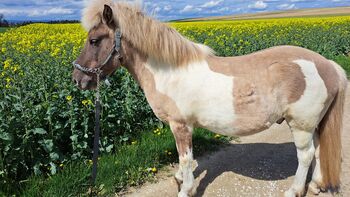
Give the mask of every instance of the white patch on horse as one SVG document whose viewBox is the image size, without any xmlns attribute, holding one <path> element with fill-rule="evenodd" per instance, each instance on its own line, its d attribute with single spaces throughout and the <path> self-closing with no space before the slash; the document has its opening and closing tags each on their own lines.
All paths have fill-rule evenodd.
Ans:
<svg viewBox="0 0 350 197">
<path fill-rule="evenodd" d="M 313 140 L 315 140 L 315 144 L 314 142 L 316 148 L 315 155 L 314 169 L 312 177 L 312 180 L 309 185 L 309 189 L 312 193 L 316 195 L 320 193 L 320 189 L 319 186 L 322 182 L 323 178 L 322 177 L 320 165 L 320 146 L 318 140 L 318 136 Z"/>
<path fill-rule="evenodd" d="M 288 191 L 284 192 L 286 197 L 293 196 L 301 196 L 304 191 L 304 188 L 308 171 L 315 153 L 315 148 L 313 142 L 313 140 L 314 130 L 309 131 L 301 130 L 293 127 L 291 128 L 296 148 L 297 148 L 298 167 L 296 173 L 293 183 L 291 187 Z"/>
<path fill-rule="evenodd" d="M 181 188 L 181 190 L 178 196 L 186 196 L 191 192 L 193 185 L 194 179 L 192 167 L 193 158 L 192 149 L 187 149 L 186 153 L 183 155 L 179 157 L 180 163 L 180 167 L 182 171 L 183 179 L 183 184 Z"/>
<path fill-rule="evenodd" d="M 291 123 L 290 123 L 292 127 L 298 127 L 299 129 L 311 131 L 321 120 L 320 116 L 321 112 L 324 108 L 325 102 L 328 96 L 327 93 L 327 89 L 324 82 L 320 76 L 314 62 L 309 61 L 301 59 L 302 60 L 296 60 L 293 62 L 299 65 L 305 77 L 306 87 L 303 94 L 297 102 L 293 103 L 288 106 L 289 110 L 289 114 L 293 119 Z"/>
<path fill-rule="evenodd" d="M 176 104 L 179 109 L 181 114 L 185 120 L 192 120 L 191 124 L 197 123 L 203 127 L 222 134 L 228 134 L 232 132 L 233 128 L 233 123 L 235 119 L 234 111 L 233 92 L 233 78 L 210 70 L 207 62 L 196 62 L 186 66 L 180 67 L 175 67 L 161 64 L 149 59 L 146 66 L 154 76 L 156 87 L 157 90 L 171 98 Z"/>
</svg>

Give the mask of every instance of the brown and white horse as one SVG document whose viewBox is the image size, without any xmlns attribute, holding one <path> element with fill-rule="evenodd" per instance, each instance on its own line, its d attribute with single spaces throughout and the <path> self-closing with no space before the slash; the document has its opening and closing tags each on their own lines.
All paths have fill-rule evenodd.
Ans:
<svg viewBox="0 0 350 197">
<path fill-rule="evenodd" d="M 178 196 L 191 196 L 194 179 L 192 169 L 192 132 L 194 127 L 202 127 L 223 135 L 234 136 L 250 135 L 265 130 L 275 123 L 285 120 L 291 128 L 297 150 L 297 155 L 299 163 L 294 181 L 289 190 L 285 192 L 285 196 L 299 196 L 303 194 L 308 170 L 315 157 L 315 165 L 309 189 L 316 194 L 322 189 L 339 187 L 340 182 L 339 178 L 341 162 L 341 135 L 344 95 L 346 89 L 347 79 L 343 69 L 337 64 L 310 50 L 292 46 L 283 46 L 275 47 L 244 56 L 223 58 L 215 56 L 208 47 L 190 41 L 183 37 L 171 27 L 145 16 L 137 6 L 123 2 L 114 2 L 110 0 L 98 0 L 88 5 L 83 12 L 82 23 L 89 33 L 86 44 L 76 63 L 82 67 L 91 68 L 101 67 L 102 62 L 106 62 L 100 73 L 102 78 L 108 76 L 120 66 L 124 66 L 141 86 L 152 109 L 157 117 L 163 121 L 168 122 L 174 135 L 179 156 L 179 169 L 175 177 L 181 187 Z M 73 72 L 73 77 L 80 89 L 96 89 L 96 75 L 76 68 Z M 118 50 L 121 58 L 113 57 L 105 61 L 116 41 L 115 32 L 121 32 L 121 46 Z"/>
</svg>

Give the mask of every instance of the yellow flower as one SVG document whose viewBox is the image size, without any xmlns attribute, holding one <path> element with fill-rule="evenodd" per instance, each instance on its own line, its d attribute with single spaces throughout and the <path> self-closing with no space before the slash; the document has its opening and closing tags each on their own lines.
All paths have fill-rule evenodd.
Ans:
<svg viewBox="0 0 350 197">
<path fill-rule="evenodd" d="M 91 165 L 93 164 L 93 161 L 92 160 L 88 160 L 88 164 Z"/>
<path fill-rule="evenodd" d="M 222 136 L 219 134 L 217 134 L 213 137 L 216 138 L 220 138 Z"/>
<path fill-rule="evenodd" d="M 91 105 L 93 104 L 91 100 L 83 100 L 82 103 L 84 106 Z"/>
<path fill-rule="evenodd" d="M 154 167 L 150 170 L 154 173 L 158 172 L 157 171 L 157 168 Z"/>
<path fill-rule="evenodd" d="M 19 66 L 18 65 L 14 65 L 12 68 L 12 69 L 15 73 L 19 68 Z"/>
<path fill-rule="evenodd" d="M 6 48 L 3 47 L 1 51 L 3 52 L 1 53 L 5 53 L 7 51 Z"/>
<path fill-rule="evenodd" d="M 12 62 L 12 59 L 8 59 L 4 61 L 4 69 L 6 69 L 10 67 Z"/>
<path fill-rule="evenodd" d="M 59 52 L 60 54 L 60 49 L 59 48 L 55 48 L 57 49 L 53 49 L 55 50 L 49 54 L 53 57 L 58 56 Z"/>
<path fill-rule="evenodd" d="M 11 78 L 7 77 L 6 80 L 7 83 L 11 82 Z"/>
<path fill-rule="evenodd" d="M 135 140 L 130 143 L 133 145 L 137 144 L 137 141 Z"/>
<path fill-rule="evenodd" d="M 169 151 L 167 154 L 170 156 L 171 154 L 172 156 L 172 152 Z"/>
<path fill-rule="evenodd" d="M 70 95 L 66 97 L 66 100 L 69 102 L 74 98 Z"/>
<path fill-rule="evenodd" d="M 83 100 L 82 103 L 85 107 L 86 106 L 88 102 L 87 100 Z"/>
<path fill-rule="evenodd" d="M 63 163 L 62 163 L 58 166 L 62 168 L 64 165 Z"/>
<path fill-rule="evenodd" d="M 10 89 L 11 85 L 10 87 L 10 84 L 6 84 L 5 87 L 6 89 Z"/>
<path fill-rule="evenodd" d="M 159 132 L 161 130 L 158 128 L 154 130 L 153 133 L 155 133 L 155 134 Z"/>
</svg>

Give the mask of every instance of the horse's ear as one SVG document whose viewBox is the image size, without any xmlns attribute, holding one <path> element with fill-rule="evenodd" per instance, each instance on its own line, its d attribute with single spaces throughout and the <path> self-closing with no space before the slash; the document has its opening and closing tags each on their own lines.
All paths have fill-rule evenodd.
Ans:
<svg viewBox="0 0 350 197">
<path fill-rule="evenodd" d="M 110 6 L 106 5 L 104 5 L 103 18 L 103 19 L 107 25 L 111 28 L 115 28 L 115 24 L 113 15 L 113 11 Z"/>
</svg>

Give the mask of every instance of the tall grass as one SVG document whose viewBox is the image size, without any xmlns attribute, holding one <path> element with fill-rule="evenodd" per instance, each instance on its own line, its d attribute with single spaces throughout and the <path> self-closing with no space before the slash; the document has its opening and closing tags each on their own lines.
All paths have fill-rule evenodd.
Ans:
<svg viewBox="0 0 350 197">
<path fill-rule="evenodd" d="M 141 184 L 148 180 L 152 180 L 159 168 L 170 163 L 177 161 L 177 153 L 174 139 L 169 128 L 162 129 L 157 132 L 143 132 L 139 137 L 137 141 L 133 141 L 133 143 L 120 146 L 115 154 L 108 154 L 102 155 L 99 161 L 99 165 L 97 181 L 96 195 L 103 196 L 110 196 L 123 190 L 128 186 L 136 186 Z M 91 171 L 91 161 L 85 160 L 67 163 L 58 174 L 48 178 L 44 177 L 33 177 L 28 180 L 25 187 L 21 193 L 25 196 L 31 197 L 42 196 L 52 197 L 57 196 L 73 196 L 86 195 L 88 191 L 89 180 Z M 228 143 L 229 138 L 223 137 L 201 129 L 196 129 L 193 137 L 194 151 L 194 155 L 198 156 L 209 150 L 214 150 L 218 148 L 220 144 Z"/>
<path fill-rule="evenodd" d="M 346 72 L 349 79 L 350 79 L 350 58 L 349 56 L 341 55 L 342 56 L 338 56 L 334 58 L 334 62 L 335 60 L 338 64 L 342 66 L 342 67 Z"/>
</svg>

